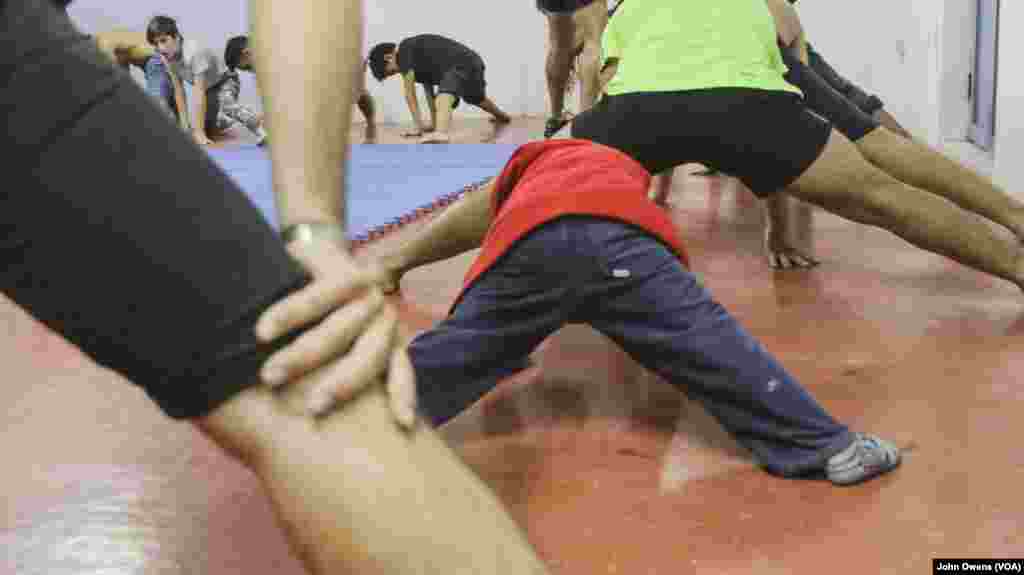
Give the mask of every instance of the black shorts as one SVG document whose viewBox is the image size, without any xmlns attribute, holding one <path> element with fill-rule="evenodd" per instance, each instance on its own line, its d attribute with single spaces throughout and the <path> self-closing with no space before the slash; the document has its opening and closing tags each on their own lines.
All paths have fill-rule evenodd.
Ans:
<svg viewBox="0 0 1024 575">
<path fill-rule="evenodd" d="M 457 66 L 445 72 L 438 86 L 438 93 L 447 93 L 465 101 L 469 104 L 478 106 L 486 97 L 485 67 L 482 61 L 469 64 Z"/>
<path fill-rule="evenodd" d="M 128 75 L 118 70 L 72 27 L 68 17 L 46 0 L 8 1 L 0 12 L 0 123 L 6 127 L 0 137 L 7 181 L 19 183 L 0 194 L 0 291 L 98 362 L 142 387 L 169 417 L 188 418 L 203 416 L 245 388 L 258 384 L 259 366 L 287 340 L 270 345 L 259 344 L 253 332 L 257 317 L 270 303 L 306 284 L 308 277 L 286 253 L 277 234 L 235 184 L 161 112 Z"/>
<path fill-rule="evenodd" d="M 689 91 L 636 93 L 606 97 L 593 108 L 576 117 L 572 124 L 572 137 L 586 139 L 621 150 L 655 173 L 686 163 L 699 163 L 738 178 L 757 195 L 766 196 L 784 188 L 797 179 L 820 155 L 831 133 L 831 124 L 808 109 L 797 93 L 741 88 L 715 88 Z"/>
<path fill-rule="evenodd" d="M 856 106 L 853 102 L 830 86 L 821 76 L 805 65 L 788 49 L 782 49 L 783 59 L 789 69 L 785 77 L 788 82 L 802 90 L 807 107 L 830 121 L 836 129 L 852 141 L 856 142 L 880 126 L 880 122 Z"/>
<path fill-rule="evenodd" d="M 593 3 L 596 0 L 537 0 L 537 9 L 546 14 L 570 14 Z"/>
<path fill-rule="evenodd" d="M 877 96 L 868 93 L 841 75 L 825 61 L 823 57 L 808 44 L 809 62 L 809 67 L 823 79 L 830 86 L 848 99 L 863 112 L 870 116 L 874 116 L 884 108 L 884 102 Z"/>
</svg>

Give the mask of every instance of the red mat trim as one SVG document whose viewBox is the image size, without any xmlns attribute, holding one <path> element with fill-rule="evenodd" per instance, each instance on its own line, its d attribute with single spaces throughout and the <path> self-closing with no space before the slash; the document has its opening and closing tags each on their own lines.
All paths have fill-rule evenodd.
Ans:
<svg viewBox="0 0 1024 575">
<path fill-rule="evenodd" d="M 434 215 L 438 213 L 467 193 L 479 189 L 491 181 L 494 177 L 489 177 L 468 185 L 453 193 L 446 194 L 427 204 L 418 207 L 407 213 L 397 217 L 386 223 L 372 228 L 368 231 L 353 237 L 350 241 L 350 250 L 357 250 L 398 231 L 406 226 Z"/>
</svg>

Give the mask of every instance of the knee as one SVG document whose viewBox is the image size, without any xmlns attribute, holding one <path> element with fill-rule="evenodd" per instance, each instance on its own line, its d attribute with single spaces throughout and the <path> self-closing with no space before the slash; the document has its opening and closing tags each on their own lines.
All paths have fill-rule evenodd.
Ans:
<svg viewBox="0 0 1024 575">
<path fill-rule="evenodd" d="M 146 62 L 144 68 L 144 72 L 147 77 L 150 77 L 164 74 L 165 68 L 162 60 L 160 56 L 157 54 L 150 57 Z"/>
<path fill-rule="evenodd" d="M 569 76 L 572 65 L 573 54 L 570 49 L 563 49 L 553 45 L 549 46 L 546 61 L 546 70 L 548 75 Z"/>
<path fill-rule="evenodd" d="M 886 176 L 879 175 L 866 178 L 859 187 L 860 202 L 857 204 L 861 212 L 861 223 L 895 231 L 904 227 L 909 221 L 909 211 L 906 206 L 913 200 L 912 188 L 901 182 Z"/>
<path fill-rule="evenodd" d="M 571 17 L 572 16 L 560 15 L 549 17 L 549 33 L 548 59 L 561 60 L 566 60 L 571 59 L 575 40 L 575 24 Z"/>
</svg>

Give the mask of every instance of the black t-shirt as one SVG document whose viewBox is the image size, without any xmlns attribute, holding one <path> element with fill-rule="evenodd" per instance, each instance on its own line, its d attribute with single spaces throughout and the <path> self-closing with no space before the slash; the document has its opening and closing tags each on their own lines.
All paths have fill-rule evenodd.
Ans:
<svg viewBox="0 0 1024 575">
<path fill-rule="evenodd" d="M 438 85 L 446 72 L 454 68 L 483 68 L 483 61 L 477 53 L 463 44 L 439 35 L 423 34 L 404 39 L 398 46 L 397 62 L 401 75 L 413 70 L 417 82 L 426 85 Z"/>
</svg>

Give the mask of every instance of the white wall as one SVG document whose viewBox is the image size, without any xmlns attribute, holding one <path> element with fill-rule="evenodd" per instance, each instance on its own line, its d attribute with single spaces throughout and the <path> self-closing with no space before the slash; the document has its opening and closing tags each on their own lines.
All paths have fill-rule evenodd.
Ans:
<svg viewBox="0 0 1024 575">
<path fill-rule="evenodd" d="M 939 84 L 942 75 L 940 65 L 944 2 L 940 0 L 862 0 L 858 2 L 806 1 L 796 4 L 810 41 L 829 62 L 845 76 L 882 98 L 887 108 L 909 130 L 931 143 L 939 143 L 941 134 Z"/>
<path fill-rule="evenodd" d="M 1001 5 L 998 55 L 999 61 L 997 85 L 996 120 L 996 134 L 993 175 L 997 182 L 1024 199 L 1024 80 L 1020 73 L 1017 57 L 1024 49 L 1024 35 L 1020 34 L 1017 24 L 1024 23 L 1024 3 L 1019 0 L 1002 0 Z"/>
<path fill-rule="evenodd" d="M 947 140 L 967 140 L 971 108 L 968 93 L 969 78 L 974 66 L 974 44 L 977 31 L 976 20 L 976 3 L 972 0 L 945 0 L 942 31 L 944 37 L 941 47 L 941 66 L 942 70 L 941 91 L 941 113 L 942 137 Z"/>
</svg>

